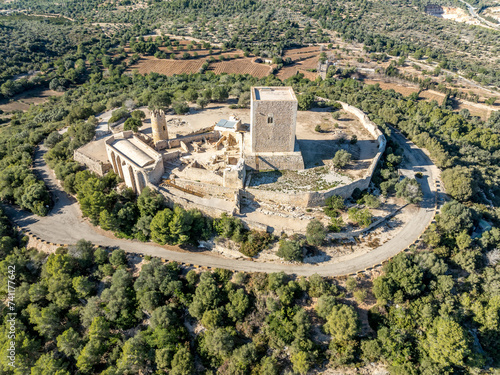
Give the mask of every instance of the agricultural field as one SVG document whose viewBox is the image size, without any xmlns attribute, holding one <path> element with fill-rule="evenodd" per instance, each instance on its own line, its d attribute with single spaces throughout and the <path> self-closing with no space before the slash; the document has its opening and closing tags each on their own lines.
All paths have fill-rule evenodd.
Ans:
<svg viewBox="0 0 500 375">
<path fill-rule="evenodd" d="M 262 78 L 270 74 L 274 66 L 260 63 L 255 63 L 253 58 L 240 58 L 236 59 L 227 61 L 221 61 L 210 63 L 208 70 L 212 71 L 217 74 L 225 73 L 232 74 L 249 74 L 258 78 Z"/>
<path fill-rule="evenodd" d="M 393 89 L 395 91 L 405 96 L 407 96 L 415 92 L 419 91 L 418 87 L 403 86 L 401 83 L 390 83 L 382 81 L 376 80 L 366 79 L 362 81 L 366 84 L 375 85 L 373 84 L 378 84 L 382 89 L 387 90 Z"/>
<path fill-rule="evenodd" d="M 141 74 L 145 74 L 154 72 L 171 76 L 171 75 L 187 73 L 195 73 L 199 72 L 203 65 L 208 61 L 209 65 L 207 70 L 212 71 L 217 74 L 226 73 L 230 74 L 234 73 L 249 74 L 261 78 L 269 75 L 272 71 L 273 66 L 254 62 L 255 57 L 243 57 L 244 52 L 236 49 L 224 50 L 217 48 L 208 49 L 204 48 L 190 40 L 178 40 L 180 46 L 159 47 L 159 50 L 167 55 L 170 59 L 162 59 L 146 55 L 142 55 L 139 61 L 129 67 L 129 71 L 137 70 Z M 130 57 L 133 53 L 130 48 L 125 48 L 125 51 Z M 154 35 L 145 37 L 146 39 L 150 37 L 154 39 Z M 187 59 L 185 54 L 189 54 Z"/>
<path fill-rule="evenodd" d="M 153 57 L 149 58 L 143 58 L 129 68 L 131 71 L 136 70 L 141 74 L 147 74 L 153 72 L 170 76 L 177 74 L 191 73 L 195 73 L 199 71 L 205 61 L 204 59 L 182 60 L 173 60 L 159 59 Z"/>
<path fill-rule="evenodd" d="M 311 70 L 316 70 L 318 66 L 319 57 L 322 47 L 320 46 L 310 46 L 306 47 L 297 48 L 286 50 L 283 55 L 283 59 L 285 60 L 289 58 L 293 61 L 293 65 L 287 65 L 280 69 L 276 76 L 282 80 L 287 79 L 299 73 L 304 74 L 304 77 L 313 80 L 317 78 L 318 74 Z"/>
<path fill-rule="evenodd" d="M 284 58 L 289 57 L 293 60 L 296 60 L 305 58 L 319 55 L 321 51 L 321 46 L 307 46 L 309 47 L 304 47 L 289 49 L 284 52 Z"/>
</svg>

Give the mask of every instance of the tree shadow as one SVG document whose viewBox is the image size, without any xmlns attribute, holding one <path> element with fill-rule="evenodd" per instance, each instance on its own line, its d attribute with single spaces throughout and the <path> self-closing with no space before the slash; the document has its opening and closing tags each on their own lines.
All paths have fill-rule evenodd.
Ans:
<svg viewBox="0 0 500 375">
<path fill-rule="evenodd" d="M 298 141 L 304 161 L 305 167 L 307 169 L 325 165 L 325 161 L 333 159 L 337 151 L 344 148 L 338 141 L 334 140 L 299 139 Z M 359 148 L 372 147 L 370 140 L 359 140 L 356 144 Z M 365 168 L 371 164 L 371 159 L 366 159 L 367 163 L 360 161 L 363 165 L 368 165 Z M 349 145 L 344 142 L 345 147 Z M 377 154 L 375 153 L 372 157 L 373 157 Z"/>
<path fill-rule="evenodd" d="M 304 256 L 303 263 L 308 264 L 316 264 L 331 261 L 332 257 L 322 250 L 318 248 L 312 247 L 307 249 L 307 254 L 305 258 Z"/>
</svg>

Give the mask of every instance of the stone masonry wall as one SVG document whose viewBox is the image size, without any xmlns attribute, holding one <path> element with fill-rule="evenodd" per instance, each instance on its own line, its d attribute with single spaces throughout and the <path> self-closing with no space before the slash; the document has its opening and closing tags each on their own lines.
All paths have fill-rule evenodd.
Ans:
<svg viewBox="0 0 500 375">
<path fill-rule="evenodd" d="M 200 141 L 204 139 L 209 140 L 217 140 L 219 135 L 214 133 L 216 132 L 209 132 L 211 133 L 196 134 L 194 135 L 184 136 L 172 139 L 168 141 L 168 147 L 171 148 L 180 147 L 180 143 L 181 141 L 187 144 L 191 142 L 196 142 Z"/>
<path fill-rule="evenodd" d="M 347 185 L 340 186 L 324 191 L 289 194 L 252 188 L 247 188 L 243 195 L 250 199 L 259 200 L 272 203 L 306 207 L 310 207 L 323 205 L 326 198 L 334 195 L 338 195 L 346 198 L 350 197 L 356 188 L 363 190 L 368 188 L 377 165 L 386 147 L 386 141 L 385 137 L 375 124 L 369 120 L 365 113 L 357 108 L 341 102 L 343 109 L 357 116 L 362 124 L 371 135 L 377 139 L 378 149 L 377 153 L 363 177 Z"/>
<path fill-rule="evenodd" d="M 204 214 L 214 218 L 219 217 L 224 213 L 228 214 L 232 214 L 232 212 L 215 206 L 211 204 L 209 200 L 205 200 L 205 204 L 200 203 L 198 199 L 197 203 L 185 198 L 178 196 L 180 195 L 172 194 L 168 189 L 160 188 L 160 193 L 167 198 L 168 206 L 172 207 L 176 204 L 181 205 L 185 210 L 195 209 L 199 210 Z"/>
<path fill-rule="evenodd" d="M 284 153 L 275 152 L 277 153 L 260 153 L 256 156 L 255 154 L 249 154 L 245 155 L 245 163 L 248 168 L 256 170 L 264 170 L 268 169 L 283 170 L 300 170 L 304 169 L 304 163 L 302 155 L 300 152 L 287 153 L 283 152 Z"/>
<path fill-rule="evenodd" d="M 255 153 L 260 152 L 293 152 L 295 143 L 296 120 L 297 114 L 297 101 L 262 101 L 256 100 L 252 102 L 251 117 L 251 132 L 252 148 L 251 152 Z M 268 124 L 268 115 L 273 115 L 273 123 Z"/>
<path fill-rule="evenodd" d="M 100 161 L 82 153 L 78 149 L 74 151 L 74 160 L 84 165 L 92 172 L 102 177 L 106 173 L 111 169 L 111 163 L 103 163 Z"/>
</svg>

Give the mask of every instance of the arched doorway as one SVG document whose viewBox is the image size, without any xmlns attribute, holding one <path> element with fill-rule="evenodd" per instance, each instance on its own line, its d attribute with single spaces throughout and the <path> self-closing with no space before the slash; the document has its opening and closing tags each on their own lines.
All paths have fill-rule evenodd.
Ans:
<svg viewBox="0 0 500 375">
<path fill-rule="evenodd" d="M 114 172 L 118 174 L 119 174 L 116 161 L 115 153 L 112 150 L 111 153 L 111 158 L 113 169 Z"/>
<path fill-rule="evenodd" d="M 146 185 L 146 181 L 143 173 L 139 171 L 137 174 L 138 183 L 138 187 L 139 189 L 138 193 L 141 193 L 143 189 L 144 189 Z"/>
<path fill-rule="evenodd" d="M 124 180 L 124 174 L 122 168 L 122 163 L 121 159 L 119 155 L 117 155 L 116 158 L 117 169 L 116 173 L 119 175 L 122 180 Z"/>
<path fill-rule="evenodd" d="M 138 192 L 137 189 L 135 178 L 132 167 L 129 165 L 128 167 L 129 175 L 132 186 L 132 190 L 137 193 Z"/>
</svg>

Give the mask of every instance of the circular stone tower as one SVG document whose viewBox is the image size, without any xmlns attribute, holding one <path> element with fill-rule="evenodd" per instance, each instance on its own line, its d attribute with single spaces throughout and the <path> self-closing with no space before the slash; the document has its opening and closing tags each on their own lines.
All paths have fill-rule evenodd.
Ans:
<svg viewBox="0 0 500 375">
<path fill-rule="evenodd" d="M 166 123 L 165 114 L 163 110 L 153 110 L 151 113 L 151 123 L 153 139 L 155 146 L 159 142 L 163 140 L 168 141 L 168 132 Z"/>
</svg>

